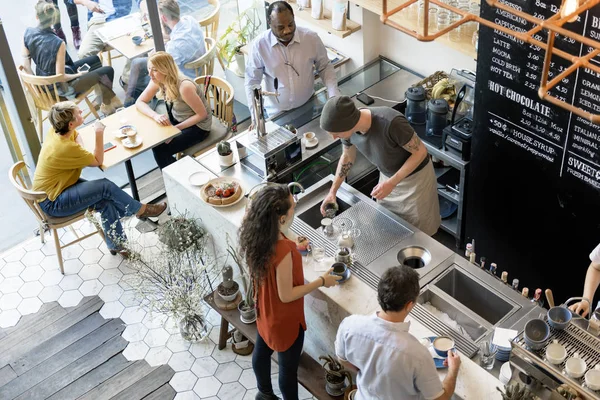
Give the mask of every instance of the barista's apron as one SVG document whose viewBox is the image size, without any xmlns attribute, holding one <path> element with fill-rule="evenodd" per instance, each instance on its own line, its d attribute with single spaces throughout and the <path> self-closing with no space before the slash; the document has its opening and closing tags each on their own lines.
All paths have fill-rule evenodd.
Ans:
<svg viewBox="0 0 600 400">
<path fill-rule="evenodd" d="M 438 194 L 437 193 L 437 182 L 433 166 L 430 160 L 423 169 L 407 177 L 398 184 L 386 198 L 377 202 L 410 223 L 428 235 L 432 235 L 436 233 L 441 223 Z M 390 178 L 380 173 L 379 183 Z"/>
</svg>

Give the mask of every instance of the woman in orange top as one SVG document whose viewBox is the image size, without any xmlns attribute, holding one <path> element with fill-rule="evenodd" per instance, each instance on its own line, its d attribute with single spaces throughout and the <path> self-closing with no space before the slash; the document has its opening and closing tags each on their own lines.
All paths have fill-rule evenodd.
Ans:
<svg viewBox="0 0 600 400">
<path fill-rule="evenodd" d="M 331 269 L 311 283 L 305 285 L 302 264 L 302 258 L 296 247 L 295 242 L 288 239 L 282 232 L 286 232 L 291 225 L 294 217 L 295 202 L 287 186 L 283 185 L 274 185 L 266 187 L 256 194 L 243 220 L 239 235 L 240 250 L 248 265 L 256 295 L 258 332 L 252 361 L 259 391 L 256 400 L 264 400 L 279 399 L 274 395 L 271 383 L 270 360 L 273 351 L 278 351 L 279 371 L 279 384 L 284 400 L 298 400 L 297 372 L 306 328 L 303 296 L 322 286 L 329 287 L 336 285 L 340 277 L 330 275 Z"/>
</svg>

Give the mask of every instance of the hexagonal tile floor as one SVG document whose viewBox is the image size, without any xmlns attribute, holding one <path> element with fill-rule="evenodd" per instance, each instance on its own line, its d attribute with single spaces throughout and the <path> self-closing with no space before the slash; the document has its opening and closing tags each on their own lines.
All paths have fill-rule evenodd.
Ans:
<svg viewBox="0 0 600 400">
<path fill-rule="evenodd" d="M 213 309 L 207 318 L 211 332 L 205 342 L 191 344 L 182 339 L 176 321 L 165 315 L 147 312 L 126 281 L 134 271 L 127 267 L 127 261 L 118 256 L 111 256 L 104 242 L 96 235 L 76 244 L 66 255 L 65 275 L 60 274 L 52 237 L 46 237 L 46 244 L 42 244 L 39 238 L 35 238 L 0 255 L 0 328 L 8 328 L 16 325 L 22 316 L 38 312 L 44 303 L 57 302 L 64 308 L 77 306 L 85 297 L 98 296 L 105 302 L 98 313 L 105 319 L 120 318 L 125 326 L 121 337 L 129 342 L 121 354 L 130 361 L 144 360 L 151 366 L 168 365 L 176 372 L 169 383 L 177 391 L 176 399 L 253 400 L 257 391 L 250 356 L 239 356 L 232 352 L 230 346 L 220 352 L 216 346 L 220 317 Z M 154 232 L 140 234 L 139 240 L 149 252 L 157 252 L 157 238 Z M 82 221 L 74 227 L 78 234 L 89 233 L 92 226 L 86 221 Z M 279 395 L 277 381 L 278 366 L 273 361 L 272 366 L 274 389 Z M 64 229 L 58 234 L 62 241 L 71 239 L 73 233 Z M 299 385 L 300 399 L 313 399 L 306 389 Z M 134 218 L 124 221 L 130 231 L 137 222 Z"/>
</svg>

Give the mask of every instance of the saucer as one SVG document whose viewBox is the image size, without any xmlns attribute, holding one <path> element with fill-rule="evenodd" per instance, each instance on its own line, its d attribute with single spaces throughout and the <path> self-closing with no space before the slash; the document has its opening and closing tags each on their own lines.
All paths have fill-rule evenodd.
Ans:
<svg viewBox="0 0 600 400">
<path fill-rule="evenodd" d="M 437 369 L 444 369 L 448 367 L 444 364 L 445 358 L 442 358 L 438 355 L 437 354 L 433 348 L 433 341 L 438 337 L 436 336 L 426 337 L 430 342 L 427 348 L 431 355 L 433 359 L 435 365 Z"/>
<path fill-rule="evenodd" d="M 256 320 L 256 316 L 252 319 L 251 320 L 247 320 L 242 317 L 242 315 L 240 315 L 240 319 L 243 323 L 247 324 L 251 324 L 255 322 Z"/>
<path fill-rule="evenodd" d="M 142 145 L 143 141 L 141 137 L 139 138 L 137 138 L 136 142 L 130 142 L 132 141 L 128 138 L 123 139 L 122 142 L 123 146 L 130 149 L 136 148 Z"/>
<path fill-rule="evenodd" d="M 317 147 L 319 143 L 318 139 L 315 137 L 314 139 L 309 141 L 310 140 L 303 139 L 305 144 L 305 146 L 307 149 L 311 149 Z"/>
<path fill-rule="evenodd" d="M 193 186 L 198 186 L 198 187 L 202 186 L 208 182 L 211 179 L 210 176 L 207 172 L 202 171 L 198 171 L 190 175 L 188 179 L 189 183 Z"/>
</svg>

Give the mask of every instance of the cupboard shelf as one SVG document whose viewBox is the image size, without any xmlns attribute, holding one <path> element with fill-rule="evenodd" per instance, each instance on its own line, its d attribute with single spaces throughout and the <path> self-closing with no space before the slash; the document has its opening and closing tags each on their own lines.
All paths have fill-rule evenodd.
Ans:
<svg viewBox="0 0 600 400">
<path fill-rule="evenodd" d="M 476 59 L 477 55 L 473 44 L 471 38 L 465 38 L 461 37 L 459 41 L 451 41 L 447 34 L 435 40 L 435 41 L 475 59 Z M 406 10 L 401 11 L 403 12 L 393 15 L 393 16 L 389 19 L 411 29 L 416 32 L 417 31 L 418 21 L 417 17 L 409 17 Z M 350 2 L 362 7 L 380 16 L 382 15 L 382 0 L 350 0 Z M 388 3 L 388 9 L 391 10 L 405 2 L 405 0 L 390 0 Z"/>
<path fill-rule="evenodd" d="M 331 11 L 324 8 L 323 19 L 318 20 L 311 17 L 311 8 L 306 8 L 300 11 L 294 6 L 294 16 L 308 23 L 319 27 L 325 30 L 330 34 L 343 38 L 344 38 L 360 30 L 362 26 L 357 23 L 348 19 L 346 21 L 346 30 L 342 31 L 337 31 L 332 28 L 332 20 Z M 266 0 L 266 2 L 270 4 L 276 0 Z M 295 4 L 295 1 L 289 1 L 290 4 Z"/>
</svg>

